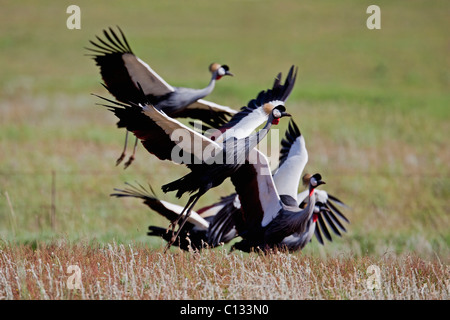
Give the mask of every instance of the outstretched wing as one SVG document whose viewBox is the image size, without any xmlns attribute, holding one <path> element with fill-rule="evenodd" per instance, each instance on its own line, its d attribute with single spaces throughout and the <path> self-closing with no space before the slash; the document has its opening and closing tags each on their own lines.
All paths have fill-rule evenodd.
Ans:
<svg viewBox="0 0 450 320">
<path fill-rule="evenodd" d="M 314 232 L 319 243 L 324 244 L 324 236 L 327 240 L 332 241 L 332 236 L 328 229 L 331 228 L 336 235 L 341 236 L 341 232 L 345 232 L 347 231 L 341 221 L 342 220 L 348 223 L 350 223 L 347 217 L 338 209 L 337 205 L 345 208 L 349 208 L 344 203 L 334 196 L 330 195 L 324 190 L 315 189 L 316 199 L 317 202 L 322 204 L 325 210 L 321 210 L 317 215 L 316 225 Z M 308 193 L 308 189 L 298 194 L 298 200 L 301 206 L 306 205 L 306 198 Z"/>
<path fill-rule="evenodd" d="M 103 31 L 105 39 L 96 36 L 97 42 L 89 41 L 95 48 L 86 48 L 95 54 L 91 54 L 96 63 L 100 68 L 101 75 L 109 91 L 118 100 L 125 103 L 131 102 L 142 102 L 138 100 L 141 96 L 138 83 L 142 86 L 143 91 L 152 103 L 155 103 L 154 98 L 164 96 L 176 90 L 160 77 L 152 68 L 133 53 L 121 29 L 117 27 L 119 31 L 119 35 L 111 28 Z"/>
<path fill-rule="evenodd" d="M 207 138 L 176 120 L 155 109 L 152 105 L 146 105 L 131 103 L 128 104 L 116 102 L 103 97 L 97 96 L 98 97 L 111 103 L 112 104 L 101 104 L 109 109 L 119 118 L 118 127 L 124 127 L 138 138 L 147 150 L 162 160 L 170 160 L 180 164 L 182 163 L 186 164 L 199 163 L 223 148 L 222 146 Z"/>
<path fill-rule="evenodd" d="M 171 150 L 177 149 L 184 154 L 189 156 L 188 159 L 192 159 L 192 155 L 195 161 L 188 164 L 199 164 L 208 160 L 209 158 L 214 156 L 223 149 L 221 145 L 202 135 L 196 131 L 186 126 L 180 122 L 168 116 L 151 105 L 143 105 L 143 113 L 147 116 L 158 126 L 165 131 L 171 142 L 165 147 Z M 172 161 L 179 162 L 172 158 Z"/>
</svg>

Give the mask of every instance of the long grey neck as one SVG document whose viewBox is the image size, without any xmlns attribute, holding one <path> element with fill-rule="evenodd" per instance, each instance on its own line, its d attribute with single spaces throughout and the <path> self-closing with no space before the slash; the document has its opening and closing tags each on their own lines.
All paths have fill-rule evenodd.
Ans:
<svg viewBox="0 0 450 320">
<path fill-rule="evenodd" d="M 213 90 L 215 86 L 216 78 L 216 72 L 213 72 L 212 75 L 211 79 L 207 87 L 204 87 L 206 88 L 196 90 L 195 99 L 196 100 L 201 99 L 205 97 L 210 94 Z"/>
<path fill-rule="evenodd" d="M 307 223 L 310 219 L 314 211 L 316 201 L 316 197 L 314 192 L 314 188 L 309 188 L 310 195 L 309 193 L 308 203 L 306 207 L 294 215 L 293 218 L 292 224 L 297 233 L 301 233 L 305 231 Z"/>
</svg>

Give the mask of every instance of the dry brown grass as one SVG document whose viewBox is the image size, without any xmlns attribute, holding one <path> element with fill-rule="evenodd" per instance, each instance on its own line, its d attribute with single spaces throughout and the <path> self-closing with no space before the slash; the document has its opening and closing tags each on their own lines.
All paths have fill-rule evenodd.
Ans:
<svg viewBox="0 0 450 320">
<path fill-rule="evenodd" d="M 320 299 L 432 299 L 445 300 L 449 298 L 449 266 L 439 260 L 427 261 L 414 255 L 394 256 L 388 254 L 377 257 L 362 257 L 344 256 L 321 258 L 299 254 L 274 253 L 270 255 L 231 253 L 223 249 L 207 250 L 200 253 L 175 251 L 164 255 L 161 250 L 153 250 L 138 244 L 125 245 L 114 243 L 105 245 L 93 244 L 72 244 L 63 241 L 53 244 L 40 244 L 34 247 L 27 245 L 2 245 L 0 252 L 0 299 L 102 299 L 132 299 L 185 300 L 189 299 L 208 300 L 225 299 L 229 300 Z M 79 266 L 81 289 L 69 289 L 70 283 L 75 284 L 71 278 L 75 273 L 67 271 L 70 265 Z M 370 268 L 371 264 L 380 268 L 380 288 L 369 289 L 375 274 Z"/>
</svg>

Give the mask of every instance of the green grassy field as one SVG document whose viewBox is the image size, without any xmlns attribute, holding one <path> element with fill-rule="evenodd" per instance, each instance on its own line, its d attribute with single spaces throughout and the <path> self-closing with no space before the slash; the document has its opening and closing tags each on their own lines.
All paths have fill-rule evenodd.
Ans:
<svg viewBox="0 0 450 320">
<path fill-rule="evenodd" d="M 161 199 L 184 204 L 187 198 L 177 201 L 173 194 L 163 194 L 159 187 L 188 172 L 186 168 L 160 161 L 139 147 L 135 163 L 126 170 L 114 164 L 122 149 L 124 131 L 116 129 L 116 118 L 104 108 L 94 104 L 98 101 L 91 93 L 109 96 L 102 87 L 99 71 L 84 49 L 106 27 L 118 25 L 123 29 L 134 52 L 173 86 L 205 87 L 209 80 L 208 65 L 215 61 L 228 64 L 236 77 L 221 80 L 208 99 L 238 109 L 270 85 L 278 72 L 286 73 L 293 63 L 300 68 L 296 85 L 287 105 L 305 137 L 309 155 L 308 172 L 320 172 L 327 183 L 324 188 L 347 203 L 352 209 L 345 212 L 351 223 L 346 234 L 323 247 L 314 240 L 302 253 L 308 256 L 326 258 L 347 255 L 360 258 L 410 254 L 448 264 L 450 256 L 450 151 L 448 144 L 450 117 L 448 11 L 450 7 L 448 1 L 378 1 L 381 11 L 381 30 L 366 29 L 366 8 L 373 3 L 365 1 L 326 1 L 304 4 L 297 1 L 195 1 L 187 5 L 181 1 L 108 2 L 76 1 L 81 10 L 81 30 L 66 29 L 68 2 L 40 1 L 3 1 L 0 13 L 0 237 L 7 245 L 61 241 L 139 243 L 157 249 L 163 247 L 163 241 L 145 236 L 149 224 L 167 226 L 167 222 L 134 199 L 116 199 L 109 196 L 113 189 L 123 187 L 125 182 L 151 183 Z M 227 182 L 203 196 L 197 207 L 208 204 L 233 191 L 231 183 Z M 288 124 L 287 120 L 280 123 L 280 138 Z"/>
</svg>

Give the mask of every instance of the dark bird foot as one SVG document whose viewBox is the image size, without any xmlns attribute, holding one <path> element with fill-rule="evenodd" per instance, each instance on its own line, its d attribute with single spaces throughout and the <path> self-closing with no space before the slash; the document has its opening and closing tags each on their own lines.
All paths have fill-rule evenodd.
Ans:
<svg viewBox="0 0 450 320">
<path fill-rule="evenodd" d="M 164 251 L 164 254 L 169 250 L 171 246 L 175 241 L 176 237 L 174 240 L 174 235 L 167 244 Z"/>
<path fill-rule="evenodd" d="M 125 169 L 134 161 L 135 157 L 133 156 L 134 155 L 130 156 L 128 160 L 124 165 L 124 169 Z"/>
<path fill-rule="evenodd" d="M 116 161 L 116 166 L 117 166 L 122 162 L 125 157 L 125 156 L 126 155 L 124 151 Z"/>
<path fill-rule="evenodd" d="M 176 225 L 176 221 L 172 222 L 171 222 L 167 228 L 166 231 L 166 233 L 171 232 L 172 232 L 172 234 L 174 233 Z"/>
</svg>

